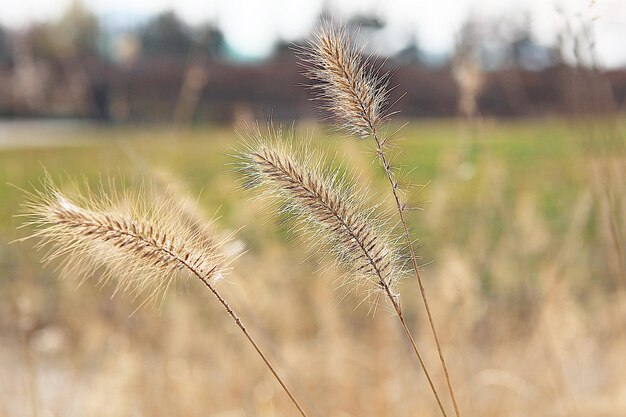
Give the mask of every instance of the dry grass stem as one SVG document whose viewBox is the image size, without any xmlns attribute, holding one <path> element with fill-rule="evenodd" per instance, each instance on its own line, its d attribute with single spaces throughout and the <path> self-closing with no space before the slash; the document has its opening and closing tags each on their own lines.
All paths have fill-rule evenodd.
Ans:
<svg viewBox="0 0 626 417">
<path fill-rule="evenodd" d="M 97 270 L 104 269 L 102 281 L 113 282 L 117 289 L 146 297 L 144 302 L 154 302 L 159 299 L 181 274 L 197 278 L 209 289 L 243 333 L 294 404 L 302 416 L 306 414 L 237 315 L 218 291 L 215 284 L 227 272 L 229 260 L 222 252 L 223 242 L 219 242 L 217 238 L 211 239 L 208 231 L 199 232 L 197 223 L 191 228 L 176 202 L 166 198 L 147 199 L 140 193 L 114 193 L 110 196 L 96 197 L 90 193 L 85 197 L 77 196 L 78 203 L 74 203 L 52 185 L 47 185 L 43 191 L 30 194 L 30 201 L 25 204 L 27 223 L 38 229 L 31 237 L 40 238 L 39 247 L 50 247 L 46 260 L 50 261 L 60 258 L 66 275 L 87 277 Z"/>
<path fill-rule="evenodd" d="M 420 274 L 414 246 L 405 216 L 406 205 L 400 196 L 399 186 L 390 163 L 385 152 L 388 140 L 382 136 L 380 130 L 385 121 L 385 105 L 388 100 L 388 75 L 382 75 L 368 64 L 368 59 L 363 59 L 361 50 L 355 48 L 345 30 L 327 25 L 320 30 L 309 47 L 301 54 L 306 70 L 305 75 L 312 80 L 320 83 L 312 87 L 320 91 L 318 98 L 325 101 L 325 107 L 334 113 L 340 127 L 360 138 L 372 137 L 375 144 L 375 152 L 388 180 L 397 210 L 404 237 L 410 252 L 411 261 L 441 364 L 444 372 L 448 390 L 457 416 L 461 416 L 448 370 Z"/>
<path fill-rule="evenodd" d="M 302 220 L 314 231 L 311 241 L 315 243 L 325 242 L 342 264 L 348 266 L 352 278 L 349 282 L 359 283 L 364 280 L 373 286 L 373 294 L 382 295 L 390 301 L 425 375 L 442 414 L 446 416 L 445 410 L 422 357 L 404 319 L 398 293 L 394 290 L 394 285 L 402 274 L 402 264 L 391 243 L 374 215 L 374 210 L 366 208 L 364 202 L 352 193 L 341 174 L 325 175 L 321 167 L 324 163 L 315 159 L 310 151 L 294 150 L 292 146 L 279 141 L 275 136 L 267 138 L 257 128 L 241 157 L 241 170 L 249 187 L 262 186 L 267 195 L 277 197 L 286 203 L 284 210 Z"/>
</svg>

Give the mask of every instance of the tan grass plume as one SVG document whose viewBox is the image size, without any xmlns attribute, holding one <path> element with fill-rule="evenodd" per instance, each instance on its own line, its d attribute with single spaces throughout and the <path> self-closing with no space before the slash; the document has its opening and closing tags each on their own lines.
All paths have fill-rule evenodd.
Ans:
<svg viewBox="0 0 626 417">
<path fill-rule="evenodd" d="M 403 273 L 403 265 L 384 224 L 375 214 L 375 208 L 368 208 L 361 189 L 359 194 L 351 191 L 339 169 L 335 169 L 333 174 L 325 173 L 322 168 L 324 164 L 310 149 L 294 147 L 293 141 L 281 141 L 281 132 L 271 130 L 265 135 L 257 128 L 252 134 L 240 156 L 240 169 L 249 187 L 261 187 L 265 195 L 276 198 L 283 203 L 282 210 L 303 222 L 305 232 L 313 231 L 309 236 L 309 242 L 329 248 L 337 260 L 349 270 L 348 276 L 353 278 L 347 282 L 355 285 L 350 287 L 357 288 L 364 283 L 369 284 L 369 294 L 375 296 L 375 300 L 382 296 L 388 299 L 423 370 L 433 394 L 444 417 L 446 413 L 430 374 L 406 323 L 395 285 Z"/>
<path fill-rule="evenodd" d="M 309 243 L 336 259 L 346 271 L 350 289 L 365 288 L 368 294 L 378 298 L 381 291 L 395 303 L 399 305 L 399 297 L 395 287 L 404 272 L 403 263 L 382 221 L 376 215 L 374 209 L 366 206 L 366 198 L 362 192 L 358 194 L 353 191 L 339 168 L 329 173 L 324 160 L 316 157 L 316 153 L 309 146 L 295 143 L 293 139 L 283 139 L 280 130 L 264 132 L 257 128 L 252 131 L 239 157 L 239 168 L 245 179 L 245 186 L 249 188 L 261 188 L 263 196 L 279 200 L 281 211 L 297 219 L 300 226 L 297 231 L 307 236 Z"/>
<path fill-rule="evenodd" d="M 98 270 L 103 269 L 101 281 L 113 283 L 117 290 L 124 290 L 136 296 L 144 295 L 146 303 L 158 300 L 179 277 L 193 277 L 198 279 L 209 289 L 246 337 L 303 417 L 308 416 L 237 315 L 217 289 L 216 284 L 228 271 L 230 260 L 222 250 L 224 243 L 208 230 L 201 229 L 197 221 L 191 224 L 179 202 L 156 194 L 147 199 L 143 192 L 112 192 L 107 195 L 102 192 L 97 196 L 88 191 L 85 196 L 77 195 L 72 201 L 62 193 L 48 180 L 43 190 L 30 193 L 25 208 L 26 225 L 34 226 L 37 230 L 29 238 L 40 238 L 39 247 L 49 247 L 46 261 L 61 260 L 65 274 L 87 278 Z"/>
<path fill-rule="evenodd" d="M 49 182 L 43 190 L 30 194 L 30 199 L 25 205 L 25 214 L 29 220 L 27 224 L 37 227 L 33 237 L 40 237 L 39 247 L 49 248 L 45 261 L 60 260 L 64 274 L 85 279 L 98 269 L 102 270 L 101 281 L 113 284 L 117 291 L 121 290 L 136 296 L 144 296 L 146 303 L 158 300 L 178 277 L 191 273 L 212 284 L 227 274 L 229 261 L 221 250 L 224 242 L 208 238 L 213 232 L 200 233 L 189 227 L 181 216 L 177 201 L 157 196 L 145 199 L 144 192 L 116 192 L 106 195 L 102 192 L 97 196 L 90 192 L 85 196 L 79 194 L 70 200 Z"/>
<path fill-rule="evenodd" d="M 306 69 L 304 75 L 315 83 L 309 86 L 317 92 L 316 97 L 331 114 L 338 125 L 358 137 L 365 138 L 377 133 L 387 117 L 385 107 L 388 100 L 388 75 L 372 69 L 368 60 L 362 58 L 362 50 L 353 47 L 346 29 L 333 27 L 329 22 L 319 30 L 307 47 L 299 50 L 299 55 Z"/>
<path fill-rule="evenodd" d="M 410 253 L 410 258 L 427 316 L 430 329 L 437 348 L 440 363 L 444 372 L 448 390 L 456 416 L 460 417 L 460 412 L 441 345 L 431 312 L 420 273 L 414 246 L 405 216 L 406 203 L 401 195 L 400 187 L 386 151 L 389 146 L 389 137 L 383 136 L 381 129 L 387 120 L 389 113 L 386 107 L 388 100 L 388 74 L 381 74 L 380 69 L 373 68 L 369 58 L 364 58 L 361 49 L 355 47 L 345 28 L 334 27 L 331 23 L 327 23 L 316 34 L 308 47 L 299 52 L 305 71 L 305 76 L 317 83 L 310 87 L 320 92 L 316 97 L 324 101 L 324 107 L 333 113 L 336 122 L 339 127 L 360 138 L 371 137 L 375 145 L 374 149 L 376 156 L 385 172 L 393 197 L 405 241 Z M 443 415 L 445 411 L 438 400 Z"/>
</svg>

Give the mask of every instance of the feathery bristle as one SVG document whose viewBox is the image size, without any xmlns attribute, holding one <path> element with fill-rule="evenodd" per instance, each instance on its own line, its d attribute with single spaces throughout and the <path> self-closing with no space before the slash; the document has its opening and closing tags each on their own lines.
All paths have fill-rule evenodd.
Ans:
<svg viewBox="0 0 626 417">
<path fill-rule="evenodd" d="M 79 195 L 74 202 L 48 183 L 44 190 L 30 195 L 30 200 L 25 206 L 28 223 L 35 226 L 37 230 L 31 237 L 40 237 L 39 247 L 50 247 L 45 260 L 50 261 L 61 258 L 64 275 L 86 278 L 98 269 L 103 268 L 102 281 L 114 283 L 117 290 L 127 291 L 136 296 L 143 294 L 148 302 L 156 302 L 181 273 L 193 274 L 208 282 L 214 282 L 227 272 L 228 261 L 221 251 L 222 244 L 215 239 L 208 239 L 209 232 L 199 233 L 197 227 L 191 228 L 185 220 L 178 215 L 180 211 L 175 201 L 157 196 L 149 199 L 141 192 L 95 196 L 90 193 L 84 197 Z"/>
<path fill-rule="evenodd" d="M 211 291 L 251 344 L 303 417 L 308 416 L 235 312 L 215 288 L 215 281 L 221 278 L 227 268 L 227 258 L 223 254 L 220 246 L 207 232 L 198 229 L 198 221 L 190 221 L 188 213 L 181 215 L 181 209 L 176 202 L 159 196 L 149 199 L 140 193 L 122 195 L 113 192 L 111 198 L 105 195 L 78 197 L 78 204 L 69 200 L 49 183 L 43 191 L 30 194 L 30 201 L 25 204 L 26 216 L 31 219 L 27 224 L 36 226 L 38 230 L 30 237 L 41 237 L 41 246 L 52 245 L 48 261 L 63 256 L 66 273 L 76 273 L 86 276 L 99 267 L 105 267 L 105 274 L 102 279 L 106 281 L 117 280 L 117 288 L 140 294 L 147 293 L 146 302 L 156 301 L 171 284 L 180 272 L 195 276 Z"/>
<path fill-rule="evenodd" d="M 372 68 L 368 60 L 362 58 L 362 50 L 356 48 L 352 45 L 351 40 L 345 29 L 334 28 L 329 24 L 321 28 L 309 45 L 301 50 L 299 55 L 306 69 L 304 75 L 311 80 L 320 83 L 310 86 L 318 92 L 317 98 L 324 102 L 324 107 L 332 114 L 337 125 L 350 133 L 362 138 L 370 136 L 376 133 L 384 122 L 386 117 L 385 106 L 388 100 L 388 75 L 380 73 Z"/>
<path fill-rule="evenodd" d="M 363 194 L 356 196 L 347 185 L 341 174 L 327 175 L 322 168 L 323 161 L 312 162 L 316 157 L 310 149 L 294 149 L 291 140 L 284 144 L 278 137 L 264 134 L 257 129 L 241 155 L 241 170 L 245 177 L 247 185 L 253 187 L 262 186 L 264 195 L 278 198 L 284 205 L 283 210 L 301 220 L 312 244 L 324 244 L 341 264 L 348 267 L 349 277 L 356 283 L 369 282 L 369 290 L 385 291 L 394 301 L 398 298 L 394 288 L 402 270 L 398 256 L 373 209 L 365 207 Z"/>
</svg>

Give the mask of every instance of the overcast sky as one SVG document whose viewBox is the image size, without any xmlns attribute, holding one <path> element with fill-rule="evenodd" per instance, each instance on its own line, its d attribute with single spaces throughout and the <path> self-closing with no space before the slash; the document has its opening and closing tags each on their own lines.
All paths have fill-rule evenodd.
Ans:
<svg viewBox="0 0 626 417">
<path fill-rule="evenodd" d="M 269 52 L 277 38 L 293 40 L 306 34 L 315 23 L 318 13 L 326 4 L 337 17 L 344 17 L 354 13 L 369 14 L 374 13 L 382 17 L 387 24 L 383 48 L 390 53 L 406 44 L 407 38 L 416 37 L 421 48 L 433 54 L 444 54 L 450 51 L 461 24 L 470 16 L 479 17 L 513 16 L 529 12 L 534 36 L 541 43 L 550 44 L 563 26 L 563 17 L 556 12 L 559 7 L 574 21 L 581 19 L 593 20 L 597 41 L 597 49 L 601 62 L 608 66 L 626 65 L 626 0 L 391 0 L 138 0 L 83 0 L 84 4 L 101 16 L 138 19 L 172 8 L 191 25 L 213 20 L 220 26 L 230 47 L 242 55 L 261 56 Z M 0 2 L 0 23 L 17 28 L 34 21 L 58 17 L 72 0 L 19 0 Z"/>
</svg>

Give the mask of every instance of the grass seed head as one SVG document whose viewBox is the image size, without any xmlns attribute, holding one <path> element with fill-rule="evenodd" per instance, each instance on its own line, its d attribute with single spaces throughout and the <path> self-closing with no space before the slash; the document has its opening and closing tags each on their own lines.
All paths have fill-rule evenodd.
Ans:
<svg viewBox="0 0 626 417">
<path fill-rule="evenodd" d="M 345 28 L 337 28 L 326 23 L 315 35 L 308 45 L 298 52 L 305 70 L 304 75 L 314 83 L 310 87 L 317 93 L 316 98 L 323 102 L 323 106 L 331 114 L 334 121 L 339 127 L 358 137 L 364 138 L 376 134 L 386 119 L 386 106 L 388 99 L 388 74 L 381 74 L 379 70 L 373 68 L 369 59 L 363 57 L 362 49 L 356 48 Z"/>
<path fill-rule="evenodd" d="M 368 295 L 378 295 L 381 291 L 396 300 L 395 286 L 403 270 L 394 242 L 389 237 L 389 227 L 377 216 L 376 207 L 367 207 L 367 195 L 361 190 L 357 194 L 350 186 L 342 169 L 335 167 L 331 173 L 327 163 L 322 159 L 307 145 L 295 145 L 293 140 L 282 140 L 280 131 L 263 132 L 256 128 L 250 135 L 243 150 L 239 155 L 240 167 L 246 186 L 261 189 L 261 195 L 276 200 L 281 211 L 296 219 L 297 232 L 305 234 L 313 247 L 321 249 L 333 259 L 343 265 L 347 271 L 348 283 L 353 288 L 366 289 Z"/>
<path fill-rule="evenodd" d="M 118 192 L 114 190 L 108 194 L 88 192 L 69 198 L 48 181 L 42 190 L 30 194 L 24 213 L 28 223 L 37 229 L 30 237 L 40 238 L 39 247 L 49 248 L 45 261 L 60 260 L 64 275 L 85 279 L 101 269 L 100 281 L 113 283 L 117 291 L 126 291 L 136 296 L 145 296 L 145 302 L 155 302 L 161 298 L 179 275 L 195 274 L 211 283 L 220 278 L 228 271 L 228 260 L 222 253 L 223 242 L 209 237 L 213 235 L 208 226 L 200 232 L 197 225 L 190 227 L 176 201 L 145 190 L 134 192 Z"/>
</svg>

